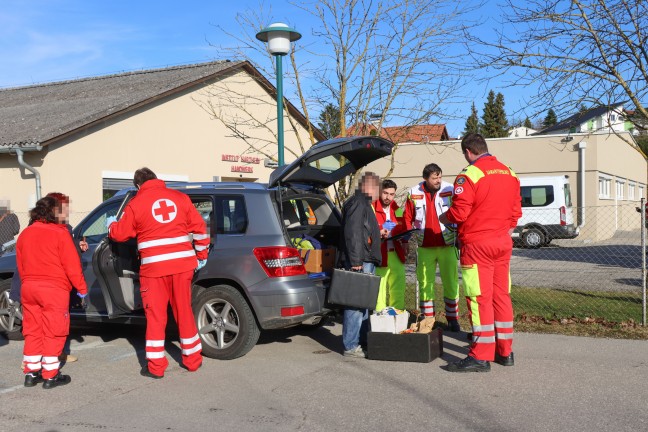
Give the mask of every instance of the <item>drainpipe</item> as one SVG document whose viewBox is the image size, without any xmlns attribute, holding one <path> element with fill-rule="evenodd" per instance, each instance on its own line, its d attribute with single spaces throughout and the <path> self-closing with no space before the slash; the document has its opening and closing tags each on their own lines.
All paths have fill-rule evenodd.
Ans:
<svg viewBox="0 0 648 432">
<path fill-rule="evenodd" d="M 27 170 L 33 173 L 35 177 L 36 187 L 36 199 L 39 200 L 41 199 L 41 184 L 40 173 L 33 167 L 24 162 L 24 157 L 23 159 L 24 154 L 23 149 L 17 148 L 13 150 L 15 150 L 17 157 L 18 164 Z M 41 150 L 40 146 L 38 146 L 37 150 Z"/>
<path fill-rule="evenodd" d="M 585 141 L 578 142 L 579 160 L 579 192 L 578 190 L 580 201 L 579 223 L 577 227 L 577 232 L 580 232 L 580 230 L 585 224 L 585 201 L 586 203 L 585 194 L 585 151 L 587 145 Z"/>
</svg>

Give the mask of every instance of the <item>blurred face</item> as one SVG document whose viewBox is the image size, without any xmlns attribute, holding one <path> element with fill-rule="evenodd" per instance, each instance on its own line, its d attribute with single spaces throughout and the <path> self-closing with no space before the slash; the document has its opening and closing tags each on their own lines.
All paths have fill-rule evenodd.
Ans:
<svg viewBox="0 0 648 432">
<path fill-rule="evenodd" d="M 442 174 L 440 173 L 432 173 L 426 180 L 425 178 L 425 183 L 428 190 L 434 192 L 439 190 L 441 185 L 442 179 Z"/>
<path fill-rule="evenodd" d="M 387 188 L 382 190 L 380 198 L 381 202 L 384 207 L 388 207 L 394 201 L 396 190 L 393 188 Z"/>
<path fill-rule="evenodd" d="M 379 198 L 380 190 L 378 179 L 369 177 L 364 179 L 361 186 L 361 191 L 366 195 L 373 201 L 377 200 Z"/>
<path fill-rule="evenodd" d="M 55 211 L 55 215 L 59 224 L 67 223 L 69 216 L 69 204 L 67 203 L 62 203 L 61 207 L 56 209 Z"/>
</svg>

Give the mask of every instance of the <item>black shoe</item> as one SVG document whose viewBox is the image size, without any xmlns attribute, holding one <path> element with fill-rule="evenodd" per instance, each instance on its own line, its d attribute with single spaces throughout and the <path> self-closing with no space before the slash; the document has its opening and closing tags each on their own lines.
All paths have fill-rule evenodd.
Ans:
<svg viewBox="0 0 648 432">
<path fill-rule="evenodd" d="M 460 326 L 459 321 L 455 320 L 448 320 L 448 324 L 447 327 L 448 331 L 453 332 L 460 332 L 461 330 Z"/>
<path fill-rule="evenodd" d="M 45 389 L 51 389 L 60 386 L 68 384 L 71 382 L 71 377 L 67 375 L 64 375 L 59 372 L 54 378 L 44 380 L 43 387 Z"/>
<path fill-rule="evenodd" d="M 514 366 L 514 353 L 512 352 L 507 356 L 505 357 L 500 355 L 496 353 L 495 358 L 495 362 L 503 366 Z"/>
<path fill-rule="evenodd" d="M 466 358 L 457 362 L 451 363 L 447 365 L 447 370 L 451 372 L 490 372 L 490 361 L 478 360 L 468 355 Z"/>
<path fill-rule="evenodd" d="M 32 387 L 43 381 L 42 374 L 41 376 L 41 371 L 37 371 L 39 372 L 32 372 L 25 374 L 24 386 L 27 387 Z"/>
<path fill-rule="evenodd" d="M 155 379 L 161 379 L 165 376 L 163 375 L 161 376 L 152 374 L 148 369 L 148 367 L 146 366 L 141 369 L 140 374 L 142 376 Z"/>
</svg>

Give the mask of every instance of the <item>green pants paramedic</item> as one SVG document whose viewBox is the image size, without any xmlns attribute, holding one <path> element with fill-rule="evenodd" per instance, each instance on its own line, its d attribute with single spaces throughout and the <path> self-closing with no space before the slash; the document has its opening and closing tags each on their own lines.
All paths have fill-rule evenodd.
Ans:
<svg viewBox="0 0 648 432">
<path fill-rule="evenodd" d="M 405 289 L 406 285 L 405 272 L 405 267 L 395 251 L 388 251 L 387 267 L 376 267 L 376 275 L 381 276 L 381 280 L 379 293 L 377 303 L 375 310 L 379 311 L 388 306 L 403 310 L 405 309 Z"/>
<path fill-rule="evenodd" d="M 437 264 L 439 269 L 443 288 L 443 295 L 445 304 L 446 314 L 449 319 L 457 319 L 458 299 L 459 295 L 458 272 L 458 256 L 457 249 L 453 246 L 431 247 L 423 247 L 419 246 L 417 250 L 417 277 L 419 285 L 419 293 L 421 303 L 432 303 L 435 297 L 434 286 L 436 276 Z"/>
</svg>

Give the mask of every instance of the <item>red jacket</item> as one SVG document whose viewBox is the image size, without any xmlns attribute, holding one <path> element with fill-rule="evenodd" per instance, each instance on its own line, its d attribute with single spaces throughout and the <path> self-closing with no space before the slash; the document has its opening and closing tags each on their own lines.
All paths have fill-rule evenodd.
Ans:
<svg viewBox="0 0 648 432">
<path fill-rule="evenodd" d="M 402 216 L 397 216 L 397 211 L 399 207 L 394 200 L 390 205 L 390 220 L 398 225 L 391 230 L 390 237 L 406 231 L 404 222 Z M 385 210 L 380 200 L 376 200 L 372 204 L 374 208 L 378 224 L 380 229 L 383 230 L 383 225 L 387 220 Z M 396 252 L 400 260 L 404 263 L 406 259 L 407 251 L 407 242 L 403 242 L 400 240 L 394 240 L 393 243 L 395 252 Z M 384 267 L 388 265 L 388 242 L 383 240 L 381 243 L 381 248 L 382 262 L 380 266 Z"/>
<path fill-rule="evenodd" d="M 69 292 L 74 286 L 80 294 L 87 294 L 87 288 L 78 254 L 71 236 L 65 224 L 47 223 L 37 221 L 26 228 L 19 236 L 16 247 L 18 271 L 23 285 L 32 282 L 44 282 Z"/>
<path fill-rule="evenodd" d="M 159 277 L 194 270 L 197 266 L 197 259 L 203 260 L 207 258 L 210 238 L 206 231 L 206 224 L 186 194 L 166 187 L 162 180 L 154 179 L 145 182 L 136 195 L 125 208 L 120 220 L 111 224 L 109 230 L 109 238 L 120 243 L 136 236 L 141 260 L 140 275 L 147 277 Z"/>
<path fill-rule="evenodd" d="M 458 224 L 459 241 L 466 244 L 485 239 L 501 236 L 509 236 L 508 230 L 517 226 L 517 220 L 522 216 L 521 207 L 520 183 L 515 173 L 508 167 L 500 162 L 493 156 L 486 154 L 462 171 L 455 181 L 452 204 L 446 215 L 450 221 Z"/>
<path fill-rule="evenodd" d="M 443 237 L 443 229 L 438 219 L 448 206 L 452 193 L 452 184 L 443 181 L 438 192 L 431 193 L 425 187 L 423 181 L 416 186 L 410 189 L 405 205 L 404 218 L 407 230 L 414 228 L 423 229 L 423 236 L 422 247 L 442 247 L 447 246 Z M 423 220 L 417 221 L 417 218 L 424 218 Z M 417 214 L 424 211 L 424 215 Z"/>
</svg>

